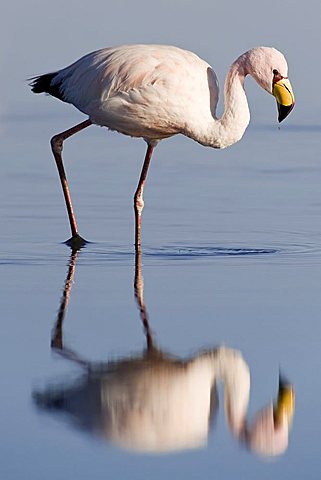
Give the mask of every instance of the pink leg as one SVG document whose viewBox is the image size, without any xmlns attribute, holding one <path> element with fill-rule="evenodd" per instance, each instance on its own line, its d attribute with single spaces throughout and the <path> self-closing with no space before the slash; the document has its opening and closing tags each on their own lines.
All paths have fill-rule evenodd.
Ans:
<svg viewBox="0 0 321 480">
<path fill-rule="evenodd" d="M 143 166 L 137 189 L 134 196 L 135 223 L 135 245 L 136 249 L 140 249 L 141 239 L 141 215 L 144 207 L 143 192 L 149 166 L 154 147 L 148 143 L 148 146 Z"/>
<path fill-rule="evenodd" d="M 58 170 L 66 205 L 71 229 L 72 237 L 67 243 L 74 248 L 80 248 L 85 242 L 85 240 L 81 238 L 78 232 L 76 221 L 72 205 L 70 193 L 64 168 L 62 158 L 63 142 L 68 138 L 84 129 L 92 124 L 92 123 L 89 119 L 65 131 L 54 136 L 51 140 L 51 146 Z"/>
</svg>

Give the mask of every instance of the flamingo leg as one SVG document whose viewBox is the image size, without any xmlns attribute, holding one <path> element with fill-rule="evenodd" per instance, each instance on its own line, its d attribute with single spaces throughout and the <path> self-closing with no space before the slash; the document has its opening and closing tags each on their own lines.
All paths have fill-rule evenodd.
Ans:
<svg viewBox="0 0 321 480">
<path fill-rule="evenodd" d="M 51 146 L 52 150 L 56 163 L 62 187 L 64 196 L 69 219 L 72 236 L 67 242 L 67 244 L 75 248 L 78 248 L 86 243 L 84 239 L 79 235 L 78 231 L 70 194 L 62 158 L 63 142 L 68 138 L 84 129 L 93 123 L 88 119 L 67 130 L 56 135 L 51 139 Z"/>
<path fill-rule="evenodd" d="M 144 207 L 143 192 L 149 166 L 153 151 L 154 147 L 148 143 L 148 146 L 138 185 L 134 197 L 135 222 L 135 244 L 136 250 L 139 250 L 141 242 L 141 215 Z"/>
</svg>

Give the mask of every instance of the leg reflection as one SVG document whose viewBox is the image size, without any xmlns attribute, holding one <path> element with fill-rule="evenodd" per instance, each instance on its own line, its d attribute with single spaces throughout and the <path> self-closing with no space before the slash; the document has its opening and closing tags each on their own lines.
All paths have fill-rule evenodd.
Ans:
<svg viewBox="0 0 321 480">
<path fill-rule="evenodd" d="M 80 250 L 72 250 L 72 252 L 69 261 L 68 270 L 60 303 L 55 325 L 53 329 L 51 343 L 51 348 L 53 349 L 63 357 L 89 369 L 90 367 L 90 362 L 82 358 L 74 351 L 64 346 L 63 335 L 63 324 L 70 298 L 75 272 L 77 259 L 80 252 Z"/>
<path fill-rule="evenodd" d="M 154 351 L 155 347 L 151 330 L 148 318 L 148 313 L 144 301 L 144 283 L 142 274 L 141 269 L 141 252 L 137 248 L 135 256 L 135 268 L 134 291 L 135 297 L 138 305 L 146 339 L 147 345 L 147 351 Z"/>
</svg>

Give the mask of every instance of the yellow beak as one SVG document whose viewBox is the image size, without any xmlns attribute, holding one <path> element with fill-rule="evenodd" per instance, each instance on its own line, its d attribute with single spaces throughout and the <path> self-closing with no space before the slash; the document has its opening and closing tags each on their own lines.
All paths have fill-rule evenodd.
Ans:
<svg viewBox="0 0 321 480">
<path fill-rule="evenodd" d="M 286 118 L 293 108 L 295 103 L 294 95 L 290 81 L 286 78 L 283 78 L 274 83 L 273 87 L 272 92 L 276 99 L 277 103 L 279 116 L 278 117 L 278 121 L 280 122 Z"/>
<path fill-rule="evenodd" d="M 277 401 L 276 405 L 274 407 L 274 417 L 276 425 L 280 425 L 285 421 L 290 428 L 292 422 L 295 406 L 295 395 L 293 386 L 286 382 L 280 378 L 279 385 L 279 389 Z"/>
</svg>

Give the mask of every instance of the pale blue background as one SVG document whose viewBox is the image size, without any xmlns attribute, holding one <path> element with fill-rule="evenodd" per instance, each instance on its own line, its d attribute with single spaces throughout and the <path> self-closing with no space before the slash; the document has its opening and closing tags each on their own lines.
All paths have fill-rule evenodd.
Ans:
<svg viewBox="0 0 321 480">
<path fill-rule="evenodd" d="M 320 77 L 321 4 L 317 1 L 256 2 L 162 1 L 155 2 L 63 1 L 12 2 L 2 4 L 0 23 L 0 157 L 0 286 L 1 312 L 0 477 L 6 480 L 31 479 L 176 478 L 319 479 L 321 474 L 320 458 L 320 311 L 321 252 Z M 222 86 L 228 66 L 242 52 L 257 45 L 272 45 L 283 51 L 289 62 L 291 81 L 298 101 L 294 110 L 278 131 L 275 100 L 248 78 L 247 91 L 253 120 L 241 143 L 221 152 L 206 149 L 183 137 L 172 138 L 157 147 L 146 187 L 143 226 L 143 272 L 145 283 L 145 298 L 153 330 L 160 345 L 178 357 L 191 354 L 204 347 L 224 344 L 241 350 L 251 369 L 252 386 L 249 418 L 276 394 L 279 365 L 295 385 L 297 405 L 288 451 L 280 458 L 265 462 L 239 447 L 226 428 L 222 408 L 206 449 L 165 456 L 131 455 L 73 428 L 68 422 L 37 410 L 31 392 L 61 378 L 78 376 L 78 369 L 50 353 L 50 336 L 59 304 L 70 254 L 68 248 L 60 243 L 67 238 L 69 231 L 56 170 L 49 148 L 50 136 L 84 119 L 78 111 L 49 97 L 32 95 L 24 79 L 62 67 L 95 48 L 133 42 L 171 43 L 194 51 L 214 65 Z M 81 252 L 65 326 L 66 341 L 83 356 L 98 361 L 126 356 L 143 348 L 143 336 L 133 292 L 134 265 L 132 200 L 145 148 L 143 142 L 92 127 L 67 143 L 63 152 L 81 233 L 94 242 Z M 217 248 L 272 249 L 275 254 L 251 256 L 216 256 Z"/>
</svg>

